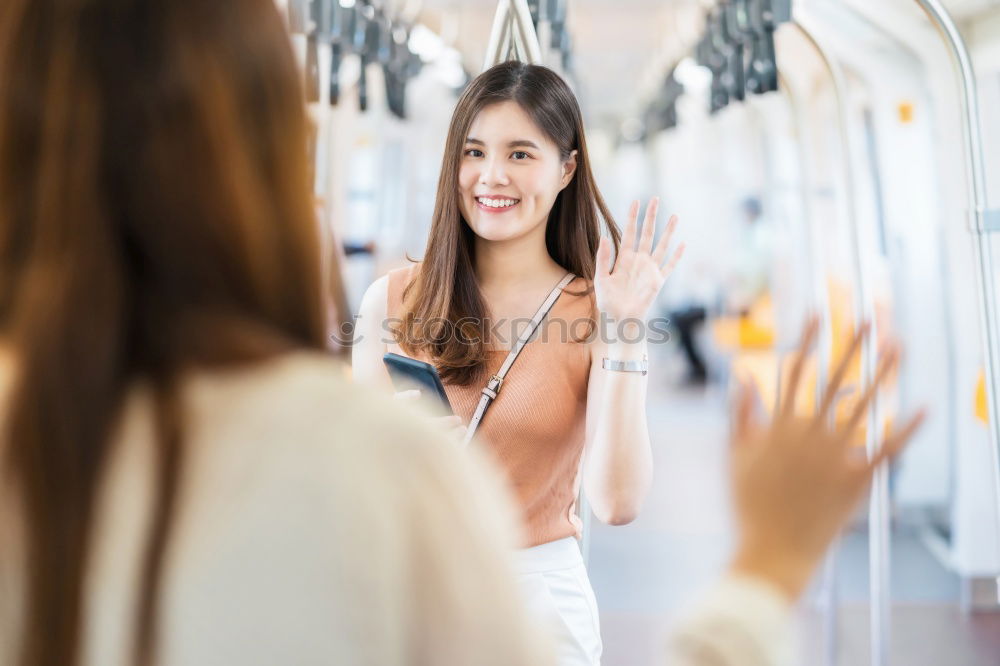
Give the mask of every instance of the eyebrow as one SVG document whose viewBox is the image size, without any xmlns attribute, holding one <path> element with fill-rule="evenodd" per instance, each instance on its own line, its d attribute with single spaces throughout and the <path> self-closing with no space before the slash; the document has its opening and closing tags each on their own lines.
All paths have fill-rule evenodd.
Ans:
<svg viewBox="0 0 1000 666">
<path fill-rule="evenodd" d="M 508 143 L 508 147 L 529 147 L 537 150 L 540 148 L 533 142 L 526 139 L 517 139 Z M 478 139 L 471 137 L 467 138 L 466 143 L 485 146 L 484 142 Z"/>
</svg>

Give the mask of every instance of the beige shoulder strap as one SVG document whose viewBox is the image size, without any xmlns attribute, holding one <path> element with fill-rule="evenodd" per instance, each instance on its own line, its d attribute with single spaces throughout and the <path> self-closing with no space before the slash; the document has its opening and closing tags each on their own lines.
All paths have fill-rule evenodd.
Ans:
<svg viewBox="0 0 1000 666">
<path fill-rule="evenodd" d="M 575 274 L 567 273 L 553 289 L 534 315 L 529 325 L 516 342 L 497 373 L 491 377 L 487 385 L 483 388 L 480 400 L 465 433 L 463 444 L 467 445 L 471 440 L 479 426 L 491 402 L 496 399 L 505 378 L 523 348 L 531 338 L 566 286 L 576 278 Z"/>
</svg>

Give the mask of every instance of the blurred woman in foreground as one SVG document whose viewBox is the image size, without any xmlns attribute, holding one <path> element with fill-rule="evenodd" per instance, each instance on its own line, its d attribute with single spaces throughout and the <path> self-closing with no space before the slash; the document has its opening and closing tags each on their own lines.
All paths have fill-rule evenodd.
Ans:
<svg viewBox="0 0 1000 666">
<path fill-rule="evenodd" d="M 539 661 L 533 635 L 521 620 L 507 568 L 504 517 L 489 479 L 421 425 L 394 415 L 341 380 L 343 370 L 320 353 L 325 346 L 316 235 L 306 154 L 307 131 L 303 96 L 289 40 L 273 0 L 4 0 L 0 5 L 0 314 L 3 339 L 0 540 L 0 663 L 25 665 L 206 664 L 513 664 Z"/>
<path fill-rule="evenodd" d="M 288 40 L 272 0 L 160 0 L 6 0 L 0 4 L 0 573 L 0 663 L 39 666 L 146 664 L 335 664 L 487 666 L 551 663 L 544 645 L 525 622 L 506 553 L 516 544 L 497 480 L 468 453 L 458 451 L 415 418 L 399 414 L 342 381 L 339 367 L 324 357 L 317 239 L 311 213 L 303 100 Z M 870 466 L 848 458 L 843 431 L 827 433 L 822 416 L 803 422 L 786 413 L 770 428 L 755 422 L 742 402 L 738 412 L 736 484 L 743 543 L 728 582 L 679 631 L 668 658 L 683 663 L 771 664 L 776 633 L 786 631 L 787 607 L 870 476 Z M 765 622 L 723 602 L 733 589 L 773 611 Z M 885 448 L 896 453 L 912 429 L 912 423 Z"/>
</svg>

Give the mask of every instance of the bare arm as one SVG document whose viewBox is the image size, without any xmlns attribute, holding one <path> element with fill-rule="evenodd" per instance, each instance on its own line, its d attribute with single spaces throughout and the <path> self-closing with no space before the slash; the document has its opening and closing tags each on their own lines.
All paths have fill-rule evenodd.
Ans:
<svg viewBox="0 0 1000 666">
<path fill-rule="evenodd" d="M 601 319 L 599 339 L 591 344 L 591 372 L 588 386 L 587 437 L 584 472 L 584 486 L 595 515 L 604 522 L 617 525 L 634 521 L 651 484 L 652 459 L 646 415 L 647 378 L 641 372 L 623 372 L 603 369 L 604 358 L 616 361 L 645 361 L 648 316 L 657 295 L 682 254 L 683 244 L 667 262 L 667 249 L 677 222 L 673 217 L 657 246 L 653 248 L 658 200 L 654 198 L 648 206 L 640 238 L 637 228 L 639 201 L 633 203 L 619 253 L 612 267 L 610 242 L 603 238 L 598 251 L 594 284 Z"/>
<path fill-rule="evenodd" d="M 387 302 L 388 276 L 383 276 L 374 282 L 368 289 L 363 298 L 355 331 L 352 355 L 353 378 L 357 381 L 388 392 L 393 390 L 391 381 L 382 359 L 387 350 L 386 340 L 389 334 L 384 325 L 387 318 Z"/>
<path fill-rule="evenodd" d="M 643 360 L 646 348 L 645 340 L 631 344 L 619 341 L 611 344 L 599 339 L 591 345 L 591 369 L 588 387 L 587 422 L 587 442 L 584 471 L 584 485 L 588 500 L 596 516 L 603 522 L 614 525 L 625 524 L 634 520 L 649 489 L 652 478 L 652 459 L 646 413 L 647 378 L 639 373 L 614 372 L 603 369 L 602 362 L 605 357 L 617 360 Z"/>
</svg>

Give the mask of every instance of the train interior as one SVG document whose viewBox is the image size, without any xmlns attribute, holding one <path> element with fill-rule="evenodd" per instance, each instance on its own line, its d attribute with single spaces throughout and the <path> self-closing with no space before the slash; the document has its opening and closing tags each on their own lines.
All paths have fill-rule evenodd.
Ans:
<svg viewBox="0 0 1000 666">
<path fill-rule="evenodd" d="M 589 522 L 583 545 L 599 602 L 607 666 L 652 664 L 672 616 L 723 568 L 732 539 L 726 488 L 727 402 L 735 380 L 752 382 L 766 409 L 782 391 L 788 356 L 809 313 L 820 317 L 823 334 L 808 370 L 811 392 L 862 320 L 873 323 L 875 342 L 851 370 L 852 383 L 838 404 L 838 419 L 848 410 L 884 340 L 899 339 L 906 353 L 898 373 L 869 416 L 859 446 L 867 446 L 898 417 L 926 405 L 931 416 L 903 457 L 876 479 L 870 499 L 841 538 L 800 609 L 800 664 L 1000 664 L 1000 529 L 996 413 L 998 362 L 993 231 L 1000 229 L 1000 3 L 993 0 L 546 0 L 528 2 L 537 44 L 494 34 L 507 3 L 493 0 L 284 0 L 305 78 L 315 128 L 316 212 L 342 275 L 329 277 L 332 324 L 347 337 L 364 290 L 380 275 L 420 258 L 427 239 L 448 123 L 459 92 L 492 59 L 536 57 L 565 76 L 579 97 L 599 186 L 617 218 L 633 200 L 661 196 L 664 208 L 677 215 L 688 251 L 658 302 L 658 313 L 674 322 L 670 341 L 651 349 L 649 416 L 655 456 L 655 485 L 639 519 L 624 528 Z"/>
</svg>

